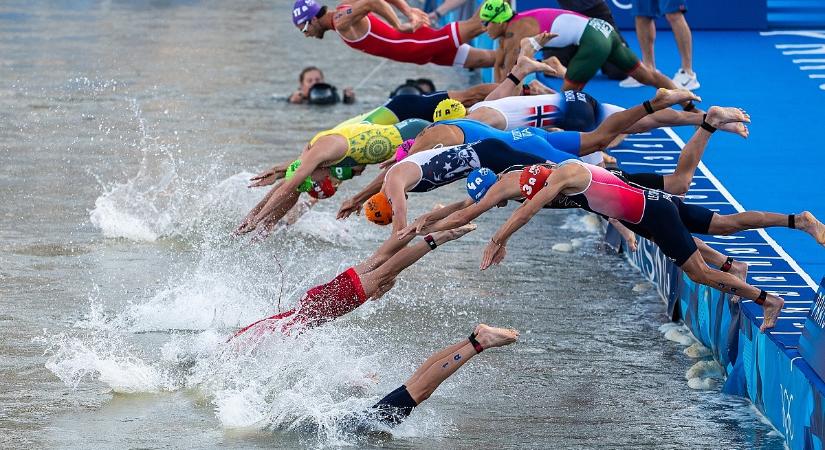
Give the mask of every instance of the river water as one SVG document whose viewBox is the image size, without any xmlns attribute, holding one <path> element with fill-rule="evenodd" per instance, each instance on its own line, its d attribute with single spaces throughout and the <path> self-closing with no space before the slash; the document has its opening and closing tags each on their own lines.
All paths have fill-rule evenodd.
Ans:
<svg viewBox="0 0 825 450">
<path fill-rule="evenodd" d="M 350 445 L 396 448 L 533 448 L 608 447 L 707 448 L 782 447 L 782 439 L 741 399 L 689 388 L 684 375 L 694 362 L 679 345 L 663 338 L 660 326 L 668 321 L 663 303 L 618 256 L 605 253 L 591 220 L 575 212 L 545 214 L 512 240 L 506 265 L 482 274 L 477 268 L 483 245 L 511 209 L 492 212 L 479 220 L 479 230 L 436 251 L 402 274 L 396 288 L 379 302 L 370 303 L 344 319 L 294 338 L 272 337 L 253 351 L 229 351 L 221 344 L 232 330 L 293 303 L 305 289 L 327 280 L 375 250 L 388 231 L 357 218 L 334 221 L 338 202 L 361 187 L 375 171 L 344 186 L 335 198 L 321 203 L 295 226 L 261 243 L 231 238 L 228 233 L 264 192 L 247 190 L 245 181 L 253 172 L 294 156 L 314 133 L 382 102 L 390 90 L 408 77 L 430 76 L 440 88 L 463 88 L 478 79 L 457 70 L 386 63 L 357 89 L 358 103 L 321 109 L 284 104 L 303 65 L 318 64 L 338 87 L 357 85 L 381 62 L 345 48 L 333 35 L 322 41 L 305 39 L 290 25 L 288 1 L 39 1 L 5 0 L 0 9 L 0 448 L 284 448 Z M 335 419 L 367 406 L 403 382 L 430 353 L 467 335 L 478 321 L 520 329 L 523 337 L 517 345 L 486 352 L 470 362 L 392 434 L 356 436 L 345 433 Z M 411 198 L 411 216 L 463 195 L 459 185 Z M 553 243 L 575 242 L 572 253 L 551 252 Z"/>
</svg>

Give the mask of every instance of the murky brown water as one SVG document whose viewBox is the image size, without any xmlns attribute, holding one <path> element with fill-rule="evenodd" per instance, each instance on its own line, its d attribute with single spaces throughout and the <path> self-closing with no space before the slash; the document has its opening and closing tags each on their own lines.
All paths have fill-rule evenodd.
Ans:
<svg viewBox="0 0 825 450">
<path fill-rule="evenodd" d="M 692 362 L 657 330 L 666 319 L 660 299 L 631 291 L 640 278 L 618 258 L 601 251 L 597 236 L 574 213 L 547 214 L 513 240 L 507 265 L 486 274 L 476 270 L 483 244 L 510 210 L 487 214 L 476 233 L 440 249 L 403 274 L 398 286 L 382 302 L 365 306 L 350 317 L 293 339 L 277 340 L 253 356 L 228 357 L 215 349 L 229 331 L 275 310 L 278 298 L 290 305 L 299 293 L 373 252 L 387 232 L 360 220 L 334 221 L 338 201 L 368 180 L 352 183 L 293 228 L 259 245 L 228 238 L 228 232 L 260 194 L 245 189 L 244 176 L 295 154 L 315 132 L 382 102 L 388 92 L 407 77 L 430 76 L 440 88 L 462 88 L 470 77 L 450 69 L 387 64 L 358 90 L 358 104 L 328 108 L 289 107 L 283 102 L 303 65 L 316 64 L 340 87 L 356 85 L 380 62 L 348 50 L 332 36 L 321 42 L 304 39 L 291 26 L 287 1 L 65 1 L 5 1 L 0 4 L 0 387 L 0 446 L 18 448 L 254 448 L 355 444 L 402 448 L 517 448 L 608 447 L 733 448 L 782 445 L 739 399 L 688 389 L 683 374 Z M 462 337 L 479 321 L 521 329 L 523 340 L 516 346 L 483 354 L 467 365 L 390 437 L 358 437 L 339 434 L 333 419 L 363 407 L 401 383 L 431 352 Z M 463 195 L 459 185 L 413 199 L 413 214 Z M 571 254 L 551 253 L 552 244 L 576 238 L 583 244 Z M 374 373 L 378 384 L 363 381 Z"/>
</svg>

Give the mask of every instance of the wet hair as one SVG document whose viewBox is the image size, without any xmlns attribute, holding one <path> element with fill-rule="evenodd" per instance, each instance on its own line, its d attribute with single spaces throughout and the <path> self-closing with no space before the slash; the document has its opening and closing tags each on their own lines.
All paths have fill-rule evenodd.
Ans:
<svg viewBox="0 0 825 450">
<path fill-rule="evenodd" d="M 415 79 L 415 84 L 420 86 L 423 85 L 428 87 L 429 88 L 429 92 L 425 92 L 428 93 L 435 92 L 436 88 L 432 80 L 427 78 L 420 78 L 416 80 Z"/>
<path fill-rule="evenodd" d="M 318 71 L 321 75 L 323 79 L 323 73 L 318 67 L 312 66 L 308 66 L 303 69 L 300 73 L 299 78 L 299 83 L 303 83 L 304 78 L 307 73 L 311 71 Z"/>
</svg>

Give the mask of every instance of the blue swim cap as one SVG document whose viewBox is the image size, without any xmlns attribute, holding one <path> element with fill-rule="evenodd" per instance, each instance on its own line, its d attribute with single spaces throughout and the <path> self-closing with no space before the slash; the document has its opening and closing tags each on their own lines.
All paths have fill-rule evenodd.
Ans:
<svg viewBox="0 0 825 450">
<path fill-rule="evenodd" d="M 479 168 L 472 171 L 468 176 L 466 185 L 468 194 L 475 202 L 479 202 L 487 192 L 497 181 L 498 177 L 493 171 L 487 168 Z"/>
</svg>

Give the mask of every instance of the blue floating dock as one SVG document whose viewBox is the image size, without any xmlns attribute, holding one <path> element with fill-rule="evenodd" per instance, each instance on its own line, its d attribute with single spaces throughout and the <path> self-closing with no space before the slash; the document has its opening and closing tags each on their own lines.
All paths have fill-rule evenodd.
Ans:
<svg viewBox="0 0 825 450">
<path fill-rule="evenodd" d="M 790 449 L 822 449 L 825 445 L 825 382 L 825 278 L 819 287 L 782 248 L 764 231 L 748 231 L 729 236 L 699 236 L 715 249 L 749 264 L 748 282 L 787 300 L 776 327 L 762 334 L 759 330 L 762 320 L 762 308 L 749 300 L 733 303 L 727 294 L 693 282 L 651 242 L 640 237 L 637 252 L 629 252 L 615 230 L 608 226 L 607 239 L 621 246 L 631 264 L 656 285 L 674 320 L 683 320 L 698 340 L 711 349 L 714 357 L 725 369 L 727 376 L 724 392 L 747 396 L 783 435 Z M 630 173 L 647 172 L 670 173 L 674 168 L 684 141 L 669 128 L 631 136 L 610 153 L 619 159 L 619 166 Z M 686 200 L 726 214 L 745 210 L 704 164 L 700 164 Z"/>
<path fill-rule="evenodd" d="M 694 67 L 703 86 L 696 92 L 703 98 L 702 109 L 713 105 L 741 107 L 750 113 L 754 122 L 749 140 L 716 132 L 698 169 L 686 200 L 727 215 L 747 209 L 793 213 L 808 209 L 819 218 L 825 218 L 825 178 L 822 174 L 825 143 L 821 116 L 825 101 L 825 3 L 820 0 L 734 0 L 723 5 L 694 3 L 686 17 L 693 30 Z M 825 278 L 819 285 L 811 276 L 825 275 L 825 250 L 802 232 L 776 228 L 766 231 L 747 231 L 731 236 L 699 236 L 717 250 L 749 264 L 748 282 L 783 297 L 786 302 L 776 328 L 761 334 L 762 309 L 750 300 L 734 303 L 722 292 L 692 282 L 650 242 L 639 238 L 639 252 L 626 253 L 629 262 L 656 285 L 674 320 L 682 320 L 727 371 L 725 392 L 748 397 L 784 436 L 790 449 L 825 449 Z M 631 136 L 611 152 L 627 172 L 673 172 L 684 141 L 694 132 L 691 126 L 675 130 L 663 129 Z M 597 76 L 584 89 L 598 100 L 623 106 L 637 105 L 654 94 L 651 88 L 621 89 L 616 83 Z M 657 67 L 669 76 L 680 66 L 673 35 L 661 20 L 655 44 Z M 631 27 L 630 2 L 608 1 L 619 25 Z M 518 0 L 517 8 L 557 7 L 554 0 Z M 634 31 L 622 31 L 630 47 L 640 54 Z M 484 35 L 473 41 L 474 47 L 489 48 L 496 46 Z M 617 233 L 608 226 L 607 240 L 623 246 Z M 492 70 L 482 70 L 482 79 L 490 82 Z M 796 26 L 807 28 L 799 30 L 783 29 Z"/>
</svg>

